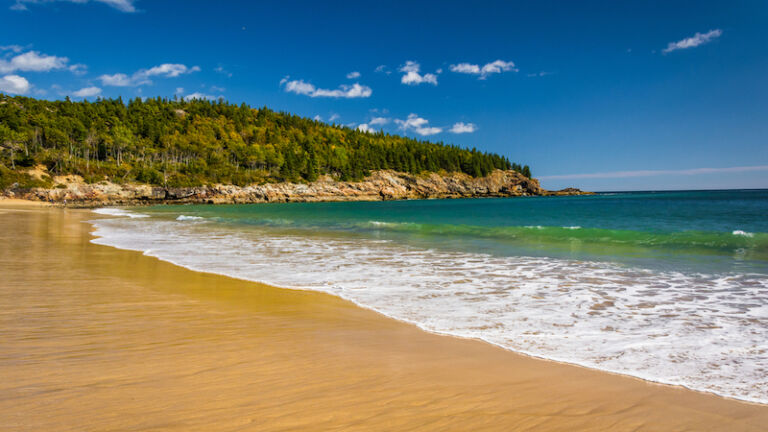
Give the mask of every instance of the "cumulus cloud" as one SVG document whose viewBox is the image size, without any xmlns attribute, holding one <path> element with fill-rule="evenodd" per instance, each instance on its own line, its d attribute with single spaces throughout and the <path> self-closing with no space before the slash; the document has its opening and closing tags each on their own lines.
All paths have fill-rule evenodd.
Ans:
<svg viewBox="0 0 768 432">
<path fill-rule="evenodd" d="M 181 64 L 164 64 L 155 66 L 140 73 L 144 76 L 148 77 L 152 76 L 175 77 L 184 74 L 200 71 L 200 67 L 196 66 L 189 68 L 185 65 Z"/>
<path fill-rule="evenodd" d="M 357 71 L 353 71 L 349 73 L 346 76 L 347 79 L 355 79 L 360 78 L 361 74 Z"/>
<path fill-rule="evenodd" d="M 471 133 L 475 132 L 477 130 L 477 126 L 472 123 L 468 123 L 458 122 L 453 125 L 449 131 L 454 134 Z"/>
<path fill-rule="evenodd" d="M 392 72 L 387 66 L 382 64 L 382 65 L 377 66 L 374 71 L 378 73 L 384 73 L 387 75 L 391 74 Z"/>
<path fill-rule="evenodd" d="M 146 69 L 142 69 L 129 76 L 123 73 L 109 74 L 102 75 L 97 79 L 101 80 L 102 84 L 108 86 L 117 86 L 121 87 L 145 85 L 146 84 L 151 84 L 151 77 L 173 78 L 181 75 L 200 71 L 199 66 L 188 67 L 183 64 L 176 64 L 166 63 Z"/>
<path fill-rule="evenodd" d="M 72 92 L 72 96 L 84 98 L 89 97 L 94 97 L 100 95 L 102 90 L 101 88 L 94 86 L 89 86 L 91 87 L 86 87 L 76 91 Z"/>
<path fill-rule="evenodd" d="M 18 75 L 7 75 L 0 78 L 0 92 L 11 94 L 25 94 L 30 90 L 31 86 L 29 82 L 25 78 Z"/>
<path fill-rule="evenodd" d="M 397 70 L 405 74 L 401 77 L 401 83 L 408 85 L 418 85 L 424 83 L 435 85 L 438 84 L 436 74 L 427 73 L 422 75 L 420 72 L 420 64 L 413 61 L 408 61 Z"/>
<path fill-rule="evenodd" d="M 516 72 L 519 70 L 515 66 L 514 62 L 510 61 L 497 60 L 481 66 L 479 64 L 461 63 L 450 65 L 450 70 L 453 72 L 474 75 L 478 75 L 478 79 L 485 80 L 490 74 L 498 74 L 510 71 Z"/>
<path fill-rule="evenodd" d="M 453 72 L 469 74 L 480 74 L 481 69 L 479 65 L 475 64 L 465 63 L 461 63 L 450 66 L 450 70 Z"/>
<path fill-rule="evenodd" d="M 347 98 L 366 98 L 371 96 L 372 90 L 370 87 L 356 83 L 349 85 L 341 85 L 336 89 L 328 89 L 318 88 L 313 85 L 302 80 L 289 80 L 289 77 L 285 77 L 279 82 L 286 92 L 312 97 Z"/>
<path fill-rule="evenodd" d="M 83 75 L 87 73 L 88 69 L 87 65 L 81 64 L 75 64 L 68 67 L 68 70 L 73 73 L 77 75 Z"/>
<path fill-rule="evenodd" d="M 357 130 L 361 131 L 362 132 L 369 133 L 376 132 L 371 128 L 370 128 L 368 124 L 363 123 L 363 124 L 358 125 Z"/>
<path fill-rule="evenodd" d="M 108 86 L 119 86 L 121 87 L 134 85 L 133 81 L 128 75 L 120 73 L 116 73 L 118 74 L 106 75 L 108 74 L 102 75 L 97 79 L 101 80 L 102 84 Z"/>
<path fill-rule="evenodd" d="M 368 123 L 371 125 L 384 125 L 389 123 L 390 122 L 390 118 L 380 117 L 373 117 Z"/>
<path fill-rule="evenodd" d="M 214 100 L 218 99 L 218 97 L 213 95 L 209 95 L 198 92 L 195 92 L 188 95 L 184 96 L 184 100 Z"/>
<path fill-rule="evenodd" d="M 433 135 L 442 132 L 442 128 L 429 126 L 429 121 L 420 117 L 414 113 L 410 113 L 406 120 L 395 119 L 395 122 L 402 131 L 406 132 L 412 130 L 420 135 L 424 136 Z"/>
<path fill-rule="evenodd" d="M 692 48 L 708 43 L 721 36 L 723 32 L 719 29 L 715 29 L 703 34 L 697 32 L 694 36 L 686 38 L 676 42 L 670 42 L 662 52 L 666 54 L 673 51 Z"/>
<path fill-rule="evenodd" d="M 19 45 L 10 45 L 0 46 L 0 51 L 9 51 L 17 53 L 21 52 L 23 49 L 23 47 Z"/>
<path fill-rule="evenodd" d="M 64 57 L 60 57 L 43 54 L 36 51 L 30 51 L 12 57 L 10 60 L 4 59 L 0 59 L 0 73 L 8 73 L 18 71 L 46 72 L 54 70 L 67 68 L 68 58 Z"/>
<path fill-rule="evenodd" d="M 33 4 L 39 4 L 52 3 L 58 1 L 81 4 L 89 3 L 90 0 L 16 0 L 14 4 L 11 7 L 12 10 L 28 10 L 28 5 Z M 95 2 L 105 4 L 122 12 L 132 13 L 137 11 L 134 4 L 135 0 L 91 0 Z"/>
</svg>

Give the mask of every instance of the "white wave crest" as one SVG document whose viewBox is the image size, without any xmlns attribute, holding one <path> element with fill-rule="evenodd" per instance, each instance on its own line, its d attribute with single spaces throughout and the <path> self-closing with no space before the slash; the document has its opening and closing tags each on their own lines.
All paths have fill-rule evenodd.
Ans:
<svg viewBox="0 0 768 432">
<path fill-rule="evenodd" d="M 741 230 L 735 230 L 731 233 L 734 235 L 738 236 L 751 237 L 749 238 L 754 237 L 754 234 L 750 232 L 748 232 Z"/>
<path fill-rule="evenodd" d="M 203 220 L 204 218 L 205 217 L 195 216 L 181 215 L 176 218 L 177 221 L 192 221 Z"/>
<path fill-rule="evenodd" d="M 104 215 L 124 217 L 135 218 L 145 218 L 149 217 L 149 215 L 138 213 L 132 212 L 127 210 L 116 208 L 100 208 L 92 211 L 95 213 Z"/>
</svg>

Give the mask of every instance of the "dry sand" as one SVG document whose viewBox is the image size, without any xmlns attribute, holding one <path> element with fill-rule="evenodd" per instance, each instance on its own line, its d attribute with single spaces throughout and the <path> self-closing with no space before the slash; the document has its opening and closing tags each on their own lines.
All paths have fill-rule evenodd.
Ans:
<svg viewBox="0 0 768 432">
<path fill-rule="evenodd" d="M 98 217 L 86 211 L 4 206 L 0 216 L 0 431 L 157 431 L 420 430 L 458 431 L 565 430 L 765 430 L 768 423 L 768 406 L 743 403 L 682 389 L 518 355 L 477 341 L 433 335 L 325 294 L 282 289 L 191 271 L 136 253 L 90 244 L 90 226 L 82 221 Z"/>
</svg>

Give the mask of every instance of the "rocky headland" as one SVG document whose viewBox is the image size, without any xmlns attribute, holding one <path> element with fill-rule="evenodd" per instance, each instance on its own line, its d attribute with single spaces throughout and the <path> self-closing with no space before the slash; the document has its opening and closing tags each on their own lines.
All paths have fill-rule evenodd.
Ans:
<svg viewBox="0 0 768 432">
<path fill-rule="evenodd" d="M 219 185 L 192 187 L 166 187 L 141 184 L 119 184 L 106 181 L 89 184 L 78 176 L 52 177 L 54 186 L 50 188 L 33 188 L 25 189 L 13 186 L 1 192 L 4 197 L 64 204 L 81 207 L 95 207 L 109 205 L 129 205 L 187 203 L 229 204 L 242 203 L 291 202 L 344 201 L 360 201 L 455 198 L 540 196 L 578 195 L 590 194 L 573 188 L 556 191 L 549 191 L 541 188 L 537 180 L 528 178 L 515 171 L 496 170 L 487 176 L 475 178 L 462 173 L 414 175 L 387 170 L 373 172 L 367 178 L 356 182 L 337 181 L 326 175 L 311 183 L 268 183 L 245 186 Z"/>
</svg>

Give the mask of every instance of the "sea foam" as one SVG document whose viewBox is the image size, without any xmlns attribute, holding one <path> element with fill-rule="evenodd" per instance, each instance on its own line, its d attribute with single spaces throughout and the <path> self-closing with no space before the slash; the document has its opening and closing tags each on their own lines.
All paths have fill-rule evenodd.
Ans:
<svg viewBox="0 0 768 432">
<path fill-rule="evenodd" d="M 432 332 L 475 338 L 522 353 L 755 402 L 768 403 L 768 290 L 768 279 L 761 275 L 693 274 L 628 267 L 611 263 L 537 257 L 505 256 L 417 248 L 393 242 L 355 237 L 298 235 L 269 227 L 239 227 L 222 224 L 180 224 L 172 220 L 115 218 L 95 220 L 97 243 L 141 252 L 191 269 L 282 286 L 330 293 Z"/>
<path fill-rule="evenodd" d="M 749 232 L 746 232 L 742 230 L 735 230 L 731 233 L 734 235 L 748 237 L 754 237 L 754 234 Z"/>
<path fill-rule="evenodd" d="M 100 208 L 92 211 L 95 213 L 104 215 L 124 217 L 135 218 L 146 218 L 150 216 L 148 215 L 134 212 L 117 208 Z"/>
<path fill-rule="evenodd" d="M 176 219 L 178 221 L 196 221 L 203 220 L 206 218 L 198 216 L 179 215 Z"/>
</svg>

